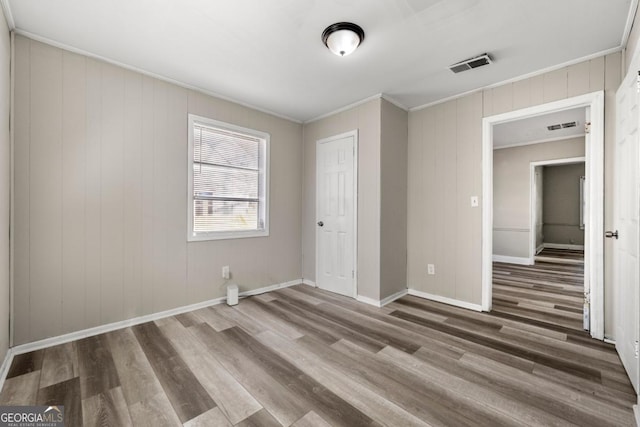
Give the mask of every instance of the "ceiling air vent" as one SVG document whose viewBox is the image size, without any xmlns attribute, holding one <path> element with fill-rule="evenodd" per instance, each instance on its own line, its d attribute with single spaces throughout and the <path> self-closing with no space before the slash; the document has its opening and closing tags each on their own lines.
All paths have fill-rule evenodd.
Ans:
<svg viewBox="0 0 640 427">
<path fill-rule="evenodd" d="M 576 127 L 579 123 L 575 121 L 571 122 L 568 122 L 560 124 L 550 125 L 546 128 L 550 131 L 560 130 L 560 129 Z"/>
<path fill-rule="evenodd" d="M 492 60 L 488 53 L 484 53 L 484 54 L 471 58 L 449 66 L 450 70 L 455 73 L 459 73 L 465 71 L 483 66 L 491 64 Z"/>
</svg>

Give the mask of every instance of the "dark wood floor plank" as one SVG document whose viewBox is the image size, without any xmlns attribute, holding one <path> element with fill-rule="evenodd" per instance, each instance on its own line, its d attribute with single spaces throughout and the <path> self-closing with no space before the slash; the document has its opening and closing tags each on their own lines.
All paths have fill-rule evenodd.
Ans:
<svg viewBox="0 0 640 427">
<path fill-rule="evenodd" d="M 31 352 L 15 355 L 6 377 L 8 379 L 36 371 L 40 370 L 42 366 L 44 354 L 44 350 L 37 350 Z"/>
<path fill-rule="evenodd" d="M 391 345 L 404 351 L 411 352 L 415 351 L 419 346 L 405 339 L 400 335 L 392 333 L 385 329 L 386 325 L 380 324 L 372 325 L 370 321 L 363 316 L 355 316 L 357 320 L 354 319 L 353 313 L 349 314 L 346 310 L 338 308 L 326 302 L 321 304 L 315 305 L 310 304 L 300 301 L 292 301 L 292 304 L 297 306 L 308 313 L 312 313 L 327 320 L 338 324 L 356 334 L 362 335 L 370 339 L 381 343 L 383 347 L 387 345 Z"/>
<path fill-rule="evenodd" d="M 283 358 L 239 328 L 231 328 L 222 332 L 230 345 L 235 345 L 238 351 L 244 351 L 247 356 L 276 380 L 294 392 L 298 396 L 306 401 L 309 406 L 324 418 L 334 425 L 355 426 L 371 424 L 373 420 L 355 408 Z"/>
<path fill-rule="evenodd" d="M 590 380 L 597 382 L 601 382 L 601 376 L 599 371 L 575 362 L 563 360 L 550 356 L 546 354 L 506 343 L 500 340 L 484 336 L 468 331 L 441 323 L 431 321 L 399 311 L 394 311 L 391 315 L 405 319 L 435 329 L 452 336 L 459 337 L 471 342 L 530 361 L 563 370 Z"/>
<path fill-rule="evenodd" d="M 211 355 L 240 383 L 246 388 L 249 393 L 283 425 L 290 425 L 312 409 L 305 401 L 277 381 L 267 372 L 262 369 L 246 356 L 245 351 L 239 352 L 231 347 L 222 332 L 217 332 L 207 323 L 191 328 L 192 332 L 208 349 Z"/>
<path fill-rule="evenodd" d="M 267 410 L 263 409 L 235 425 L 238 427 L 280 427 L 282 426 Z"/>
<path fill-rule="evenodd" d="M 225 417 L 234 424 L 248 417 L 263 408 L 251 395 L 209 352 L 207 346 L 203 343 L 177 320 L 165 323 L 161 328 L 162 332 L 170 341 L 190 369 L 197 374 L 199 381 L 215 402 Z"/>
<path fill-rule="evenodd" d="M 113 360 L 107 339 L 105 334 L 80 339 L 76 343 L 82 398 L 84 399 L 120 386 L 119 378 Z"/>
<path fill-rule="evenodd" d="M 148 359 L 156 375 L 179 418 L 183 423 L 213 408 L 216 404 L 175 350 L 169 341 L 153 321 L 132 327 L 135 336 Z"/>
<path fill-rule="evenodd" d="M 522 403 L 520 396 L 504 392 L 499 388 L 493 387 L 492 380 L 471 375 L 461 367 L 461 363 L 454 362 L 438 357 L 432 352 L 424 351 L 418 356 L 417 352 L 413 355 L 407 355 L 389 347 L 378 353 L 378 357 L 387 362 L 416 376 L 426 382 L 433 381 L 470 400 L 471 404 L 490 407 L 502 414 L 504 418 L 503 423 L 517 423 L 516 419 L 512 418 L 512 414 L 518 414 L 518 418 L 532 425 L 554 425 L 559 424 L 562 417 L 550 412 L 547 408 L 534 405 L 530 402 Z M 434 359 L 439 360 L 439 362 L 434 363 Z"/>
<path fill-rule="evenodd" d="M 429 425 L 384 397 L 384 392 L 379 392 L 370 387 L 367 379 L 356 374 L 354 370 L 350 369 L 349 362 L 344 366 L 334 364 L 325 356 L 324 352 L 308 348 L 298 340 L 292 341 L 270 331 L 266 331 L 255 338 L 294 364 L 300 369 L 320 382 L 350 404 L 368 415 L 382 425 L 423 426 Z M 320 346 L 329 352 L 337 353 L 328 346 Z M 322 342 L 313 338 L 308 338 L 313 341 Z"/>
<path fill-rule="evenodd" d="M 79 426 L 84 425 L 83 419 L 80 378 L 76 377 L 69 380 L 54 384 L 39 390 L 36 400 L 36 405 L 47 406 L 53 406 L 64 405 L 64 410 L 65 426 Z"/>
<path fill-rule="evenodd" d="M 339 322 L 334 321 L 313 311 L 306 309 L 306 305 L 298 305 L 301 302 L 287 296 L 281 296 L 279 302 L 285 305 L 289 311 L 301 317 L 304 317 L 315 323 L 317 326 L 331 335 L 349 339 L 354 342 L 356 342 L 364 348 L 366 348 L 373 352 L 376 352 L 384 348 L 384 344 L 357 331 L 344 326 Z"/>
</svg>

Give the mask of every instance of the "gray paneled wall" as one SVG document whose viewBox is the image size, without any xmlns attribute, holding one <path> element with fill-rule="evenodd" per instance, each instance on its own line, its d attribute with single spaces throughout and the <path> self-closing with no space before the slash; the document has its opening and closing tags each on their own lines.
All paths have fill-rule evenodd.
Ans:
<svg viewBox="0 0 640 427">
<path fill-rule="evenodd" d="M 494 215 L 493 254 L 512 257 L 528 258 L 530 245 L 530 162 L 568 158 L 581 157 L 585 156 L 585 137 L 580 137 L 559 141 L 549 142 L 494 150 L 493 163 L 493 184 L 494 192 L 493 209 Z M 542 204 L 546 207 L 545 199 Z"/>
<path fill-rule="evenodd" d="M 406 273 L 407 233 L 407 207 L 408 113 L 382 98 L 381 107 L 381 153 L 380 157 L 381 201 L 381 215 L 380 236 L 381 240 L 380 267 L 380 300 L 407 289 Z"/>
<path fill-rule="evenodd" d="M 469 196 L 481 194 L 482 173 L 481 168 L 482 118 L 493 115 L 600 90 L 605 90 L 605 198 L 605 227 L 610 227 L 612 219 L 612 155 L 615 124 L 615 92 L 621 80 L 622 53 L 614 53 L 463 97 L 409 113 L 408 242 L 408 280 L 409 288 L 477 304 L 481 303 L 481 210 L 470 207 Z M 607 336 L 612 336 L 613 316 L 611 310 L 612 286 L 605 286 Z M 605 283 L 611 284 L 611 243 L 607 241 L 605 249 Z M 436 276 L 426 274 L 426 263 L 436 263 Z"/>
<path fill-rule="evenodd" d="M 11 149 L 9 124 L 10 120 L 10 103 L 11 97 L 10 82 L 11 44 L 10 34 L 2 11 L 0 8 L 0 363 L 5 357 L 9 346 L 10 310 L 10 238 L 9 234 L 10 226 L 10 217 Z"/>
<path fill-rule="evenodd" d="M 578 163 L 569 165 L 545 166 L 545 174 L 543 202 L 543 224 L 544 243 L 579 245 L 584 245 L 584 230 L 580 228 L 580 177 L 585 176 L 585 163 Z"/>
<path fill-rule="evenodd" d="M 246 290 L 301 278 L 301 236 L 302 126 L 291 122 L 18 36 L 16 40 L 15 124 L 15 345 L 223 296 L 225 283 L 220 274 L 222 265 L 230 265 L 233 280 Z M 270 237 L 187 243 L 187 113 L 192 113 L 271 133 Z"/>
</svg>

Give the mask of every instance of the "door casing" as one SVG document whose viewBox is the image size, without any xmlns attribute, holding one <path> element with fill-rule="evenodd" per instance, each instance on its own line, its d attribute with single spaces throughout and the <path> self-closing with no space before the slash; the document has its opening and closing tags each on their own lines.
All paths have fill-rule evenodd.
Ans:
<svg viewBox="0 0 640 427">
<path fill-rule="evenodd" d="M 586 160 L 585 164 L 586 174 L 589 178 L 588 188 L 589 206 L 586 216 L 587 226 L 585 232 L 585 288 L 590 289 L 590 332 L 592 337 L 600 340 L 604 340 L 604 154 L 604 90 L 488 117 L 483 119 L 482 154 L 482 192 L 483 196 L 482 211 L 482 297 L 481 306 L 483 311 L 490 311 L 492 304 L 492 263 L 493 241 L 492 235 L 493 219 L 493 126 L 503 123 L 574 108 L 585 107 L 590 108 L 591 131 L 587 136 L 585 155 Z"/>
</svg>

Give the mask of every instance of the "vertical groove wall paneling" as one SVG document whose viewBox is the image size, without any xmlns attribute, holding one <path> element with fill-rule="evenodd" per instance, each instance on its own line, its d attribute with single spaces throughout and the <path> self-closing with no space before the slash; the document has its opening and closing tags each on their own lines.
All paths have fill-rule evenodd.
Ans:
<svg viewBox="0 0 640 427">
<path fill-rule="evenodd" d="M 62 168 L 62 51 L 43 44 L 33 42 L 31 48 L 31 117 L 30 128 L 31 132 L 30 149 L 30 224 L 31 336 L 35 339 L 61 334 L 62 328 Z"/>
<path fill-rule="evenodd" d="M 28 341 L 30 336 L 30 230 L 29 216 L 30 208 L 30 187 L 29 183 L 30 167 L 30 89 L 30 40 L 20 37 L 15 37 L 15 82 L 14 94 L 15 98 L 14 113 L 14 206 L 14 232 L 16 237 L 21 237 L 13 240 L 14 250 L 14 309 L 13 313 L 14 327 L 14 335 L 16 343 Z"/>
<path fill-rule="evenodd" d="M 298 279 L 302 276 L 300 258 L 301 224 L 300 207 L 301 187 L 302 125 L 186 89 L 109 64 L 16 35 L 15 128 L 15 345 L 224 296 L 224 281 L 219 275 L 221 265 L 230 265 L 234 279 L 243 291 Z M 187 116 L 189 112 L 267 131 L 271 134 L 271 178 L 270 212 L 274 226 L 269 237 L 187 243 Z M 198 99 L 199 111 L 192 111 L 191 97 Z M 194 272 L 196 286 L 189 285 L 190 272 Z M 268 259 L 260 260 L 261 253 L 275 254 Z"/>
<path fill-rule="evenodd" d="M 85 177 L 86 141 L 86 120 L 85 116 L 86 94 L 85 78 L 86 72 L 86 63 L 84 57 L 68 52 L 63 52 L 63 118 L 62 139 L 63 179 L 62 268 L 62 333 L 72 332 L 77 324 L 84 324 L 85 314 L 84 308 L 85 252 L 85 212 L 86 184 Z"/>
</svg>

